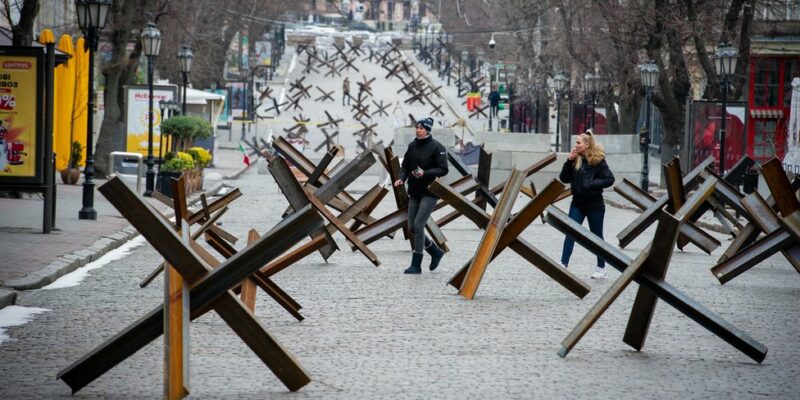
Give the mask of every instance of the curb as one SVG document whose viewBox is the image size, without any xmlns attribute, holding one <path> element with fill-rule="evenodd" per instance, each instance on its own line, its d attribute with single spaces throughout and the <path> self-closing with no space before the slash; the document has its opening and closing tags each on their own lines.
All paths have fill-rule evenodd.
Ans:
<svg viewBox="0 0 800 400">
<path fill-rule="evenodd" d="M 102 237 L 86 248 L 69 253 L 58 257 L 40 270 L 21 278 L 4 282 L 4 286 L 17 290 L 23 290 L 38 289 L 51 283 L 62 276 L 98 259 L 110 251 L 120 246 L 138 234 L 138 233 L 131 225 L 122 230 Z"/>
<path fill-rule="evenodd" d="M 246 165 L 233 173 L 232 174 L 227 176 L 223 176 L 223 180 L 234 180 L 238 179 L 241 175 L 251 167 L 253 163 L 249 164 L 251 165 Z M 221 186 L 221 181 L 220 184 Z"/>
<path fill-rule="evenodd" d="M 0 288 L 0 309 L 1 309 L 7 306 L 14 305 L 16 300 L 17 295 L 16 291 Z"/>
<path fill-rule="evenodd" d="M 40 270 L 18 279 L 7 281 L 3 284 L 4 288 L 0 288 L 0 308 L 14 304 L 17 294 L 14 290 L 27 290 L 38 289 L 51 283 L 62 276 L 74 271 L 98 259 L 110 251 L 119 247 L 139 234 L 133 226 L 129 226 L 117 232 L 103 236 L 88 247 L 58 257 Z M 221 181 L 212 185 L 210 189 L 203 192 L 207 195 L 215 193 L 224 185 Z M 189 203 L 193 204 L 199 201 L 200 193 L 192 196 Z M 235 173 L 237 176 L 244 172 L 245 168 Z M 170 211 L 166 216 L 171 217 L 175 213 Z"/>
</svg>

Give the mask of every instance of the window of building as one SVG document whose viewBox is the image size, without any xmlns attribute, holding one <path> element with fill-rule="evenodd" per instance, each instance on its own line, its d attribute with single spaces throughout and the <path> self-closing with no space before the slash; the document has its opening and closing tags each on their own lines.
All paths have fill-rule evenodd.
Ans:
<svg viewBox="0 0 800 400">
<path fill-rule="evenodd" d="M 760 58 L 755 61 L 754 101 L 752 106 L 757 107 L 779 107 L 779 64 L 776 59 L 768 58 Z"/>
<path fill-rule="evenodd" d="M 753 155 L 754 159 L 760 163 L 767 161 L 776 154 L 775 137 L 777 122 L 776 120 L 754 120 L 754 132 Z"/>
</svg>

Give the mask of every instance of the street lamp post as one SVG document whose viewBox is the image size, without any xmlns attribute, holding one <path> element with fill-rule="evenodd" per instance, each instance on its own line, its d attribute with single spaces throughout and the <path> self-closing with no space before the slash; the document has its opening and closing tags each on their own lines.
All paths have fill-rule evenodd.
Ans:
<svg viewBox="0 0 800 400">
<path fill-rule="evenodd" d="M 454 38 L 453 34 L 448 33 L 446 37 L 447 45 L 447 55 L 446 70 L 445 72 L 447 76 L 447 84 L 449 87 L 451 83 L 450 80 L 451 71 L 452 63 L 452 54 Z"/>
<path fill-rule="evenodd" d="M 639 65 L 641 83 L 645 90 L 646 98 L 646 113 L 645 130 L 640 137 L 640 149 L 643 153 L 643 162 L 641 176 L 641 183 L 640 188 L 646 192 L 648 191 L 649 183 L 649 147 L 651 131 L 651 120 L 652 94 L 658 81 L 659 73 L 659 69 L 653 60 Z"/>
<path fill-rule="evenodd" d="M 720 147 L 719 158 L 719 173 L 724 175 L 725 169 L 725 147 L 726 125 L 727 113 L 726 109 L 727 95 L 730 79 L 734 73 L 738 56 L 738 50 L 727 42 L 723 42 L 718 47 L 715 53 L 714 59 L 716 74 L 722 78 L 721 87 L 722 112 L 719 136 L 719 143 Z"/>
<path fill-rule="evenodd" d="M 187 99 L 186 97 L 188 81 L 188 76 L 191 71 L 193 56 L 191 49 L 185 44 L 178 53 L 177 56 L 182 77 L 183 88 L 182 103 L 182 114 L 186 116 L 186 109 Z"/>
<path fill-rule="evenodd" d="M 79 211 L 79 219 L 96 220 L 97 214 L 93 206 L 94 202 L 94 177 L 95 171 L 93 154 L 94 150 L 93 139 L 94 129 L 93 124 L 94 114 L 94 53 L 97 49 L 99 32 L 103 29 L 106 23 L 109 9 L 112 4 L 111 0 L 76 0 L 75 4 L 79 25 L 86 39 L 85 46 L 89 49 L 88 82 L 88 97 L 87 108 L 89 115 L 87 119 L 86 158 L 84 172 L 85 176 L 82 188 L 82 207 Z"/>
<path fill-rule="evenodd" d="M 596 96 L 597 92 L 599 89 L 601 78 L 599 74 L 593 74 L 590 72 L 585 75 L 585 80 L 587 85 L 587 89 L 590 93 L 591 99 L 591 107 L 590 128 L 594 128 L 595 124 L 595 118 Z"/>
<path fill-rule="evenodd" d="M 560 151 L 560 120 L 561 98 L 564 89 L 568 83 L 568 79 L 562 72 L 558 72 L 551 80 L 550 84 L 551 86 L 551 90 L 556 97 L 557 109 L 556 134 L 556 152 Z"/>
<path fill-rule="evenodd" d="M 469 56 L 467 50 L 462 50 L 460 54 L 459 65 L 459 70 L 458 89 L 459 97 L 461 94 L 461 89 L 464 85 L 465 79 L 465 65 L 467 62 Z"/>
<path fill-rule="evenodd" d="M 148 118 L 148 147 L 146 181 L 146 189 L 144 193 L 145 196 L 152 196 L 154 188 L 154 179 L 153 136 L 153 80 L 154 62 L 160 50 L 161 38 L 161 34 L 154 23 L 149 22 L 141 34 L 143 50 L 148 60 L 148 85 L 149 95 Z"/>
</svg>

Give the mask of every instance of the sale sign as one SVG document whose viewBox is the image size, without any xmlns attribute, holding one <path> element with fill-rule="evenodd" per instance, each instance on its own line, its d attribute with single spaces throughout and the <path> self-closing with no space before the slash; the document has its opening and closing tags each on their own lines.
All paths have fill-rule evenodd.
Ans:
<svg viewBox="0 0 800 400">
<path fill-rule="evenodd" d="M 39 59 L 34 56 L 25 56 L 0 54 L 0 177 L 34 178 L 37 172 L 36 168 L 39 122 L 39 115 L 37 107 L 40 101 L 37 97 L 40 93 L 38 89 L 39 67 Z"/>
</svg>

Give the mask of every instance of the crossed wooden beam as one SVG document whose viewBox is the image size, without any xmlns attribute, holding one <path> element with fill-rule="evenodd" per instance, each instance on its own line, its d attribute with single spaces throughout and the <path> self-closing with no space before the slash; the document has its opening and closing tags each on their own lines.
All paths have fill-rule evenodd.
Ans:
<svg viewBox="0 0 800 400">
<path fill-rule="evenodd" d="M 378 258 L 346 225 L 327 208 L 326 204 L 334 198 L 336 194 L 352 182 L 374 163 L 375 159 L 371 153 L 365 152 L 359 158 L 355 159 L 336 173 L 326 184 L 314 190 L 310 186 L 302 187 L 291 172 L 286 161 L 281 156 L 269 163 L 269 169 L 293 209 L 301 209 L 310 203 L 335 229 L 341 233 L 371 262 L 376 266 L 380 265 Z M 312 240 L 319 236 L 328 236 L 329 245 L 333 242 L 330 236 L 331 232 L 326 227 L 322 227 L 311 233 Z"/>
<path fill-rule="evenodd" d="M 327 122 L 318 125 L 319 128 L 323 128 L 329 126 L 333 127 L 337 129 L 339 128 L 339 123 L 344 121 L 341 118 L 337 119 L 331 116 L 327 110 L 324 111 L 324 112 L 327 118 Z"/>
<path fill-rule="evenodd" d="M 311 98 L 309 91 L 314 86 L 312 85 L 304 86 L 303 82 L 307 76 L 303 76 L 293 82 L 290 86 L 290 95 L 297 98 Z"/>
<path fill-rule="evenodd" d="M 319 168 L 323 165 L 316 165 L 312 162 L 296 149 L 282 137 L 277 137 L 272 145 L 282 156 L 306 176 L 311 177 L 319 174 L 318 178 L 313 180 L 309 179 L 309 184 L 316 186 L 321 186 L 326 184 L 331 178 L 324 172 L 325 168 Z M 344 212 L 348 209 L 356 202 L 355 198 L 346 191 L 342 190 L 331 200 L 327 204 L 337 211 Z M 372 224 L 376 219 L 367 214 L 359 212 L 353 218 L 363 224 Z"/>
<path fill-rule="evenodd" d="M 372 103 L 376 106 L 377 110 L 371 113 L 372 117 L 376 114 L 380 115 L 378 116 L 384 115 L 382 116 L 388 117 L 389 115 L 386 109 L 392 105 L 393 103 L 391 102 L 387 104 L 384 104 L 384 100 L 381 99 L 379 104 L 373 100 L 372 99 Z"/>
<path fill-rule="evenodd" d="M 563 190 L 563 184 L 554 181 L 512 218 L 511 211 L 525 177 L 525 173 L 514 168 L 492 216 L 488 214 L 476 204 L 441 182 L 437 179 L 430 187 L 431 191 L 475 223 L 479 227 L 484 229 L 484 234 L 474 256 L 447 283 L 459 290 L 459 294 L 468 299 L 474 298 L 488 264 L 504 250 L 509 247 L 575 295 L 582 298 L 592 289 L 566 269 L 561 267 L 547 255 L 519 236 L 535 218 L 541 214 Z"/>
<path fill-rule="evenodd" d="M 362 118 L 366 118 L 370 117 L 369 104 L 362 103 L 363 99 L 362 100 L 360 93 L 358 99 L 352 106 L 351 109 L 355 111 L 353 118 L 357 120 L 361 120 Z"/>
<path fill-rule="evenodd" d="M 361 44 L 352 43 L 345 40 L 345 44 L 349 47 L 349 53 L 353 54 L 355 58 L 356 57 L 360 57 L 363 50 L 361 50 Z"/>
<path fill-rule="evenodd" d="M 323 101 L 329 100 L 333 102 L 335 102 L 334 98 L 332 96 L 334 92 L 334 90 L 327 92 L 319 87 L 318 86 L 314 87 L 321 93 L 321 96 L 315 99 L 315 101 L 320 101 L 325 102 Z"/>
<path fill-rule="evenodd" d="M 790 264 L 800 273 L 800 242 L 798 238 L 798 221 L 800 221 L 800 202 L 795 194 L 800 184 L 799 179 L 794 179 L 794 184 L 790 182 L 782 168 L 780 160 L 774 158 L 762 165 L 762 174 L 771 192 L 771 199 L 765 200 L 756 192 L 745 197 L 741 202 L 748 212 L 747 218 L 752 222 L 747 226 L 756 232 L 753 236 L 750 231 L 741 233 L 742 235 L 758 237 L 759 232 L 763 232 L 765 236 L 754 240 L 746 247 L 742 248 L 736 253 L 726 258 L 711 269 L 713 275 L 723 284 L 740 275 L 777 252 L 781 252 Z"/>
<path fill-rule="evenodd" d="M 359 95 L 362 93 L 366 93 L 370 96 L 374 96 L 371 90 L 371 85 L 376 79 L 374 76 L 372 79 L 368 79 L 364 74 L 363 76 L 363 82 L 356 82 L 359 87 Z"/>
<path fill-rule="evenodd" d="M 766 356 L 767 348 L 719 316 L 703 306 L 665 281 L 667 272 L 681 226 L 712 194 L 717 180 L 712 178 L 702 183 L 692 195 L 674 212 L 660 208 L 656 232 L 652 242 L 633 260 L 571 219 L 562 211 L 554 206 L 548 206 L 546 219 L 549 224 L 572 238 L 592 253 L 596 254 L 622 273 L 564 340 L 558 354 L 564 358 L 583 336 L 618 297 L 631 281 L 636 281 L 640 285 L 635 298 L 624 336 L 623 341 L 638 351 L 643 348 L 658 298 L 663 300 L 679 311 L 760 364 Z M 668 187 L 669 202 L 675 203 L 677 195 Z M 679 175 L 667 179 L 680 182 Z M 671 173 L 680 169 L 674 168 Z"/>
<path fill-rule="evenodd" d="M 482 107 L 481 106 L 477 106 L 473 112 L 469 114 L 468 118 L 488 118 L 488 114 L 487 116 L 486 111 L 490 106 L 491 105 L 487 104 Z"/>
<path fill-rule="evenodd" d="M 340 72 L 344 71 L 348 71 L 351 69 L 355 70 L 357 72 L 361 72 L 358 68 L 353 65 L 353 62 L 357 60 L 357 57 L 354 57 L 350 58 L 343 54 L 342 53 L 341 60 L 343 61 L 343 65 L 337 70 Z"/>
<path fill-rule="evenodd" d="M 281 108 L 290 103 L 287 101 L 284 102 L 279 104 L 275 98 L 270 99 L 272 100 L 273 106 L 268 108 L 264 110 L 264 112 L 268 112 L 274 110 L 275 110 L 278 115 L 280 115 Z M 286 96 L 289 97 L 291 100 L 291 96 Z M 262 116 L 258 116 L 262 118 L 264 117 Z"/>
<path fill-rule="evenodd" d="M 283 220 L 259 240 L 250 245 L 237 255 L 223 262 L 213 270 L 204 260 L 208 254 L 203 248 L 187 238 L 188 244 L 177 233 L 154 209 L 134 193 L 118 178 L 113 178 L 98 189 L 180 275 L 189 287 L 191 319 L 196 319 L 212 309 L 218 313 L 221 317 L 291 391 L 298 390 L 310 381 L 307 374 L 245 306 L 230 291 L 247 277 L 289 249 L 303 237 L 320 226 L 323 221 L 310 205 Z M 158 306 L 138 320 L 57 374 L 57 378 L 65 382 L 75 393 L 164 333 L 164 306 Z"/>
<path fill-rule="evenodd" d="M 620 247 L 624 248 L 656 221 L 661 209 L 667 204 L 668 199 L 664 197 L 656 199 L 626 180 L 624 180 L 615 187 L 615 191 L 644 210 L 639 216 L 617 235 Z M 690 242 L 709 254 L 721 244 L 693 223 L 701 216 L 696 213 L 687 219 L 680 229 L 680 235 L 677 244 L 682 249 L 686 243 Z M 703 174 L 713 162 L 713 157 L 709 157 L 687 174 L 678 182 L 670 182 L 671 185 L 680 186 L 681 188 L 674 187 L 673 190 L 678 191 L 684 194 L 676 194 L 685 198 L 685 193 L 695 188 L 703 179 Z M 722 182 L 718 187 L 721 192 L 729 186 Z M 733 200 L 733 194 L 729 200 Z"/>
<path fill-rule="evenodd" d="M 281 107 L 286 106 L 282 109 L 287 110 L 291 109 L 294 110 L 299 110 L 303 111 L 303 109 L 299 102 L 302 98 L 302 96 L 297 96 L 293 97 L 292 95 L 288 94 L 287 95 L 287 101 L 280 105 Z"/>
<path fill-rule="evenodd" d="M 756 219 L 761 218 L 764 213 L 759 212 L 754 215 L 748 208 L 748 213 L 743 215 L 748 219 L 747 224 L 743 227 L 722 255 L 717 262 L 721 263 L 727 259 L 740 252 L 741 250 L 755 242 L 761 232 L 765 232 L 762 227 L 766 224 L 764 221 L 756 223 Z M 790 185 L 793 193 L 800 189 L 800 177 L 793 177 Z M 765 201 L 768 206 L 774 210 L 776 209 L 776 201 L 771 194 Z M 742 199 L 743 204 L 746 199 Z M 792 261 L 793 265 L 796 262 Z"/>
<path fill-rule="evenodd" d="M 336 64 L 336 59 L 332 59 L 328 61 L 327 61 L 325 65 L 329 68 L 328 72 L 325 75 L 325 77 L 341 77 L 341 73 L 339 69 Z"/>
<path fill-rule="evenodd" d="M 197 240 L 207 230 L 215 231 L 220 236 L 225 238 L 234 244 L 239 239 L 214 224 L 227 212 L 229 204 L 242 195 L 240 189 L 236 188 L 235 189 L 216 199 L 209 204 L 204 193 L 200 195 L 201 205 L 201 209 L 191 214 L 184 213 L 189 228 L 196 224 L 200 225 L 191 236 L 192 240 Z M 180 179 L 180 193 L 173 191 L 173 199 L 168 198 L 159 192 L 154 192 L 154 197 L 164 204 L 176 210 L 187 209 L 185 194 L 183 190 L 183 181 Z M 162 263 L 140 283 L 140 287 L 144 288 L 164 270 L 165 263 Z M 179 222 L 182 218 L 176 218 Z"/>
<path fill-rule="evenodd" d="M 503 182 L 493 187 L 489 188 L 489 180 L 491 164 L 491 159 L 485 155 L 482 162 L 479 161 L 479 169 L 477 174 L 473 174 L 469 169 L 460 159 L 456 154 L 447 153 L 451 164 L 462 176 L 476 182 L 476 194 L 475 199 L 471 201 L 483 209 L 485 209 L 486 202 L 494 208 L 499 200 L 495 197 L 504 190 L 507 182 Z M 556 160 L 556 153 L 549 153 L 546 157 L 523 170 L 526 178 L 539 171 Z M 437 225 L 442 227 L 463 215 L 457 210 L 444 216 L 436 221 Z M 563 196 L 563 192 L 559 197 Z"/>
</svg>

